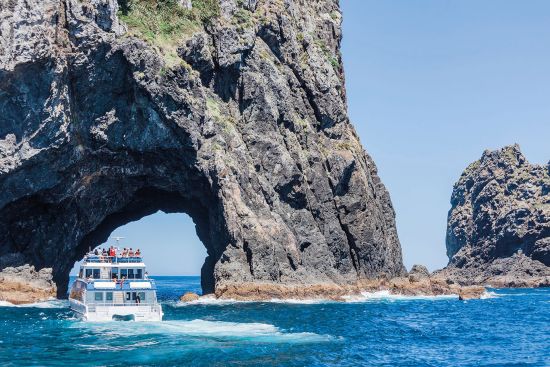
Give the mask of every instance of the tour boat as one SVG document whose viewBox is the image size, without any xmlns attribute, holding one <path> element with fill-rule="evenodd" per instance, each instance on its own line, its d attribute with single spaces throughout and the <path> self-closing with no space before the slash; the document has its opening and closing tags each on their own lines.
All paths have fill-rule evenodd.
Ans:
<svg viewBox="0 0 550 367">
<path fill-rule="evenodd" d="M 163 316 L 161 305 L 157 302 L 155 281 L 149 278 L 146 272 L 146 268 L 140 253 L 122 253 L 112 247 L 107 256 L 97 253 L 90 253 L 85 256 L 78 275 L 71 288 L 69 297 L 71 309 L 83 319 L 89 321 L 161 321 Z"/>
</svg>

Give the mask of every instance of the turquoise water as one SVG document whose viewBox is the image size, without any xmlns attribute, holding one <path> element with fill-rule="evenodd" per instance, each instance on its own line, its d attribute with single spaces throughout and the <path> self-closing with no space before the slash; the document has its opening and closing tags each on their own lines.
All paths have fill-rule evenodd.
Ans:
<svg viewBox="0 0 550 367">
<path fill-rule="evenodd" d="M 0 366 L 34 365 L 39 366 L 83 366 L 87 365 L 144 366 L 276 366 L 550 366 L 550 289 L 530 290 L 493 290 L 487 299 L 460 302 L 455 298 L 435 298 L 413 299 L 382 294 L 358 298 L 345 303 L 239 303 L 210 301 L 201 304 L 183 305 L 177 302 L 178 296 L 187 290 L 200 291 L 199 277 L 156 277 L 166 321 L 159 323 L 136 323 L 130 322 L 86 323 L 74 319 L 66 301 L 54 301 L 26 307 L 0 306 Z"/>
</svg>

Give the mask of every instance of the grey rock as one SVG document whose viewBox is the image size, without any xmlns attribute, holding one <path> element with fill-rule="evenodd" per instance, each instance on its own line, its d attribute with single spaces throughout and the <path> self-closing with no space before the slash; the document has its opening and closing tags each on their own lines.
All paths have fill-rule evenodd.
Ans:
<svg viewBox="0 0 550 367">
<path fill-rule="evenodd" d="M 468 167 L 454 186 L 451 202 L 452 207 L 448 215 L 447 238 L 447 251 L 450 261 L 444 272 L 462 283 L 502 282 L 511 286 L 515 284 L 544 284 L 550 272 L 550 162 L 546 167 L 529 164 L 521 152 L 518 144 L 495 151 L 485 151 L 479 161 L 474 162 Z"/>
<path fill-rule="evenodd" d="M 170 66 L 156 49 L 140 39 L 126 35 L 111 1 L 49 0 L 12 0 L 0 8 L 0 257 L 10 253 L 37 269 L 51 269 L 60 296 L 65 295 L 70 268 L 90 248 L 104 242 L 115 228 L 157 211 L 189 213 L 196 225 L 197 233 L 209 253 L 202 269 L 203 294 L 213 292 L 222 284 L 246 282 L 288 284 L 351 283 L 383 273 L 390 277 L 405 275 L 390 197 L 378 176 L 374 162 L 363 149 L 347 115 L 343 72 L 340 57 L 341 19 L 337 0 L 242 2 L 220 0 L 222 15 L 179 44 L 178 53 L 183 62 Z M 230 19 L 241 5 L 252 11 L 250 24 L 236 24 Z"/>
<path fill-rule="evenodd" d="M 430 273 L 428 269 L 423 265 L 414 264 L 408 274 L 409 276 L 409 280 L 412 282 L 416 282 L 422 279 L 428 278 L 430 277 Z"/>
</svg>

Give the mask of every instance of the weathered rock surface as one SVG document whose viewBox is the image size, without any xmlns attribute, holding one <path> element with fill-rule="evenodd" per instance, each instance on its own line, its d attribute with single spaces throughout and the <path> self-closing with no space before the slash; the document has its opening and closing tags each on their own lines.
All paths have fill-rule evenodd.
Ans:
<svg viewBox="0 0 550 367">
<path fill-rule="evenodd" d="M 190 302 L 198 300 L 200 298 L 198 294 L 191 292 L 186 292 L 185 294 L 180 297 L 180 301 L 183 302 Z"/>
<path fill-rule="evenodd" d="M 219 292 L 225 284 L 268 284 L 288 286 L 331 284 L 342 286 L 385 273 L 391 278 L 405 274 L 390 196 L 378 177 L 374 162 L 364 151 L 347 115 L 344 82 L 340 53 L 341 15 L 337 0 L 305 1 L 246 1 L 220 0 L 220 15 L 181 43 L 170 64 L 153 45 L 124 33 L 126 28 L 117 17 L 115 0 L 14 0 L 0 3 L 0 256 L 10 254 L 39 269 L 52 269 L 59 296 L 65 296 L 69 271 L 88 249 L 102 243 L 116 227 L 160 210 L 190 214 L 208 254 L 202 270 L 203 293 Z"/>
<path fill-rule="evenodd" d="M 521 152 L 517 144 L 494 151 L 486 151 L 479 161 L 472 163 L 465 171 L 455 185 L 451 200 L 452 207 L 448 216 L 447 239 L 447 251 L 450 261 L 448 267 L 437 273 L 462 284 L 487 284 L 499 287 L 534 287 L 550 285 L 550 162 L 546 167 L 529 164 Z"/>
<path fill-rule="evenodd" d="M 310 300 L 318 299 L 339 301 L 343 301 L 355 296 L 361 296 L 365 293 L 371 293 L 385 291 L 392 295 L 413 296 L 433 296 L 456 295 L 465 299 L 473 299 L 480 298 L 486 291 L 483 286 L 463 286 L 449 282 L 443 277 L 429 277 L 412 281 L 406 277 L 400 277 L 389 279 L 381 278 L 366 280 L 361 280 L 353 284 L 347 284 L 343 285 L 331 283 L 294 286 L 269 283 L 243 283 L 235 284 L 225 283 L 216 289 L 215 296 L 222 299 L 264 301 L 278 299 L 287 299 Z"/>
<path fill-rule="evenodd" d="M 37 272 L 33 266 L 26 265 L 17 267 L 7 267 L 0 271 L 0 301 L 6 301 L 15 304 L 33 303 L 50 299 L 56 296 L 56 287 L 52 279 L 52 274 L 51 269 L 44 268 Z"/>
<path fill-rule="evenodd" d="M 409 272 L 408 275 L 411 282 L 419 281 L 423 279 L 427 278 L 431 275 L 427 268 L 423 265 L 413 265 L 413 266 Z"/>
</svg>

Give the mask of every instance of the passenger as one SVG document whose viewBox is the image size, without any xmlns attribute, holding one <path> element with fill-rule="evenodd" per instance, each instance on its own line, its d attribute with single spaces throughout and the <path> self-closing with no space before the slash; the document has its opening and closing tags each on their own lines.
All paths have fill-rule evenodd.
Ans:
<svg viewBox="0 0 550 367">
<path fill-rule="evenodd" d="M 114 257 L 115 255 L 115 251 L 113 246 L 111 246 L 109 250 L 109 255 L 110 257 Z"/>
<path fill-rule="evenodd" d="M 141 300 L 139 295 L 137 295 L 136 298 L 136 304 L 140 304 Z"/>
<path fill-rule="evenodd" d="M 94 251 L 94 255 L 98 256 L 99 254 L 97 247 Z"/>
<path fill-rule="evenodd" d="M 130 248 L 129 251 L 128 256 L 130 257 L 134 257 L 134 252 L 132 248 Z"/>
<path fill-rule="evenodd" d="M 137 257 L 141 257 L 141 254 L 140 249 L 137 249 L 135 253 L 136 258 Z"/>
</svg>

